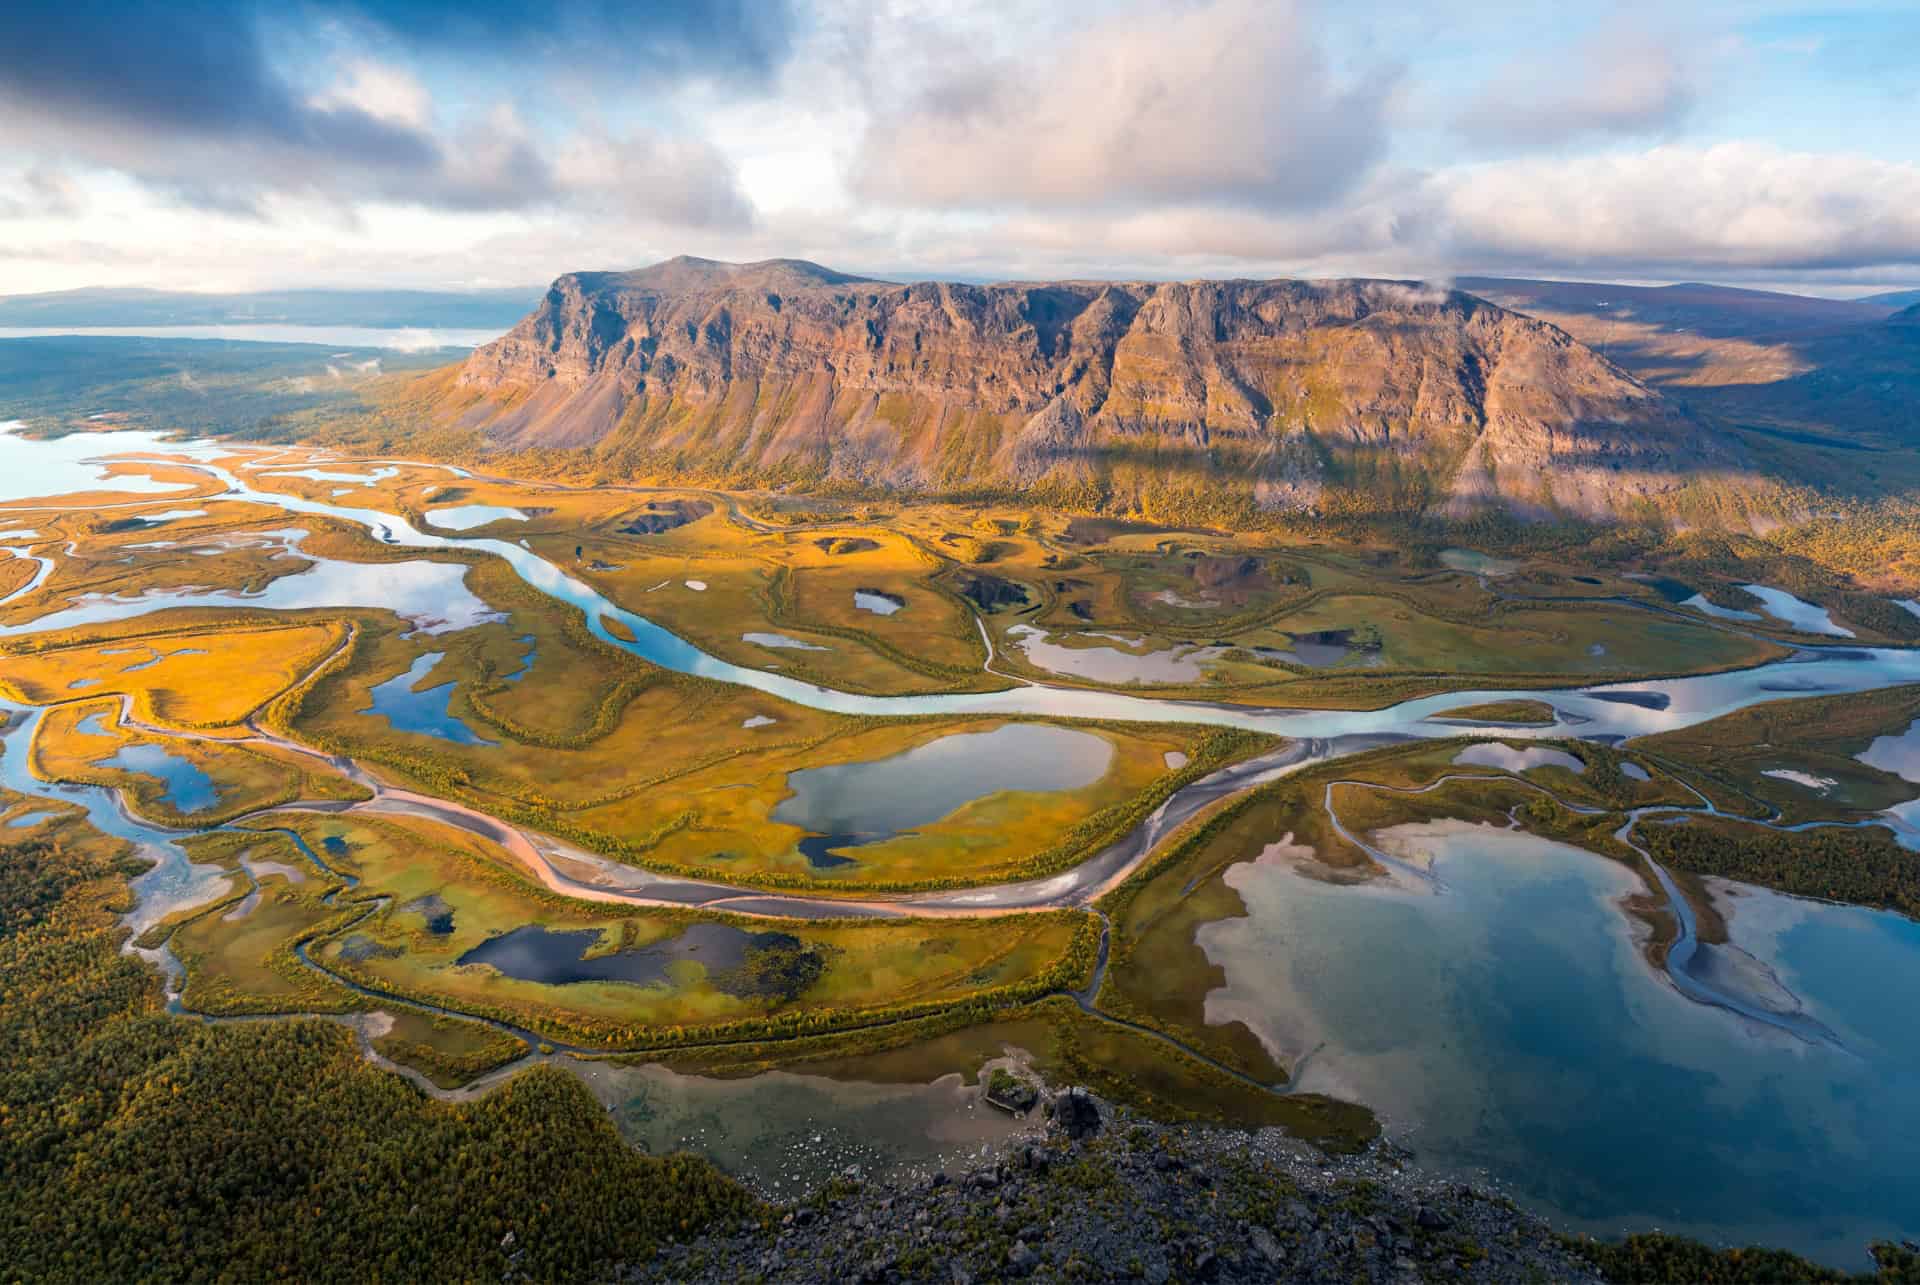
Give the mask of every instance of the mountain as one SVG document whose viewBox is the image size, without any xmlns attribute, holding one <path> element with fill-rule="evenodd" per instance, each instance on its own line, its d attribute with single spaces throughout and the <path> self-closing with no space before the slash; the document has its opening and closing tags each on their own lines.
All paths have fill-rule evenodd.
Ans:
<svg viewBox="0 0 1920 1285">
<path fill-rule="evenodd" d="M 1858 298 L 1856 302 L 1905 310 L 1920 304 L 1920 290 L 1905 290 L 1879 293 Z"/>
<path fill-rule="evenodd" d="M 480 291 L 306 290 L 229 294 L 161 291 L 131 288 L 92 288 L 48 293 L 0 296 L 0 327 L 126 327 L 255 323 L 475 329 L 511 326 L 538 296 L 538 287 Z"/>
<path fill-rule="evenodd" d="M 1455 286 L 1503 306 L 1531 315 L 1561 317 L 1563 326 L 1592 344 L 1605 341 L 1597 325 L 1648 326 L 1670 333 L 1691 332 L 1715 338 L 1751 338 L 1850 325 L 1870 325 L 1885 319 L 1898 305 L 1867 300 L 1842 300 L 1696 283 L 1650 287 L 1588 282 L 1462 277 Z"/>
<path fill-rule="evenodd" d="M 736 265 L 682 257 L 634 272 L 563 275 L 518 326 L 425 386 L 433 412 L 506 449 L 568 448 L 588 452 L 602 473 L 764 484 L 837 484 L 913 491 L 1035 494 L 1076 505 L 1152 511 L 1466 509 L 1494 501 L 1530 514 L 1610 515 L 1742 463 L 1737 447 L 1556 327 L 1465 294 L 1388 281 L 1057 282 L 981 285 L 871 281 L 791 259 Z"/>
<path fill-rule="evenodd" d="M 1920 332 L 1891 305 L 1892 298 L 1839 300 L 1711 286 L 1628 287 L 1608 284 L 1469 278 L 1458 283 L 1483 297 L 1557 325 L 1695 413 L 1738 432 L 1765 434 L 1776 457 L 1784 441 L 1811 449 L 1764 461 L 1775 473 L 1853 486 L 1877 476 L 1894 489 L 1906 488 L 1914 473 L 1900 458 L 1863 462 L 1863 450 L 1903 457 L 1920 444 Z"/>
</svg>

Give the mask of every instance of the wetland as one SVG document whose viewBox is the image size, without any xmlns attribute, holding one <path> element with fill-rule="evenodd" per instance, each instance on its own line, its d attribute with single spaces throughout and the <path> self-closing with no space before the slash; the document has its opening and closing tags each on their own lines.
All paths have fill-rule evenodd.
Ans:
<svg viewBox="0 0 1920 1285">
<path fill-rule="evenodd" d="M 557 1048 L 636 1140 L 697 1145 L 732 1169 L 751 1168 L 753 1102 L 818 1133 L 898 1132 L 879 1149 L 901 1164 L 1005 1132 L 966 1123 L 983 1066 L 1013 1054 L 1169 1117 L 1281 1124 L 1333 1146 L 1364 1145 L 1379 1127 L 1437 1171 L 1490 1180 L 1570 1228 L 1610 1235 L 1659 1224 L 1718 1240 L 1760 1239 L 1856 1266 L 1867 1240 L 1920 1226 L 1899 1166 L 1920 1148 L 1910 1024 L 1920 969 L 1905 853 L 1920 656 L 1834 595 L 1821 602 L 1730 573 L 1701 604 L 1618 573 L 1449 548 L 1422 567 L 1188 529 L 902 505 L 880 522 L 765 523 L 758 497 L 607 492 L 463 476 L 472 504 L 432 506 L 446 471 L 113 432 L 33 442 L 8 433 L 0 505 L 36 532 L 37 578 L 0 603 L 0 684 L 13 716 L 0 774 L 22 801 L 0 838 L 84 825 L 146 857 L 120 921 L 186 1016 L 401 1013 L 383 1054 L 444 1091 Z M 114 523 L 90 524 L 62 498 L 85 493 L 116 509 Z M 1746 627 L 1767 620 L 1801 635 L 1791 647 Z M 1703 1184 L 1679 1157 L 1707 1157 L 1720 1182 Z M 567 1057 L 568 1050 L 621 1054 L 621 1067 Z M 138 538 L 166 514 L 167 542 Z"/>
</svg>

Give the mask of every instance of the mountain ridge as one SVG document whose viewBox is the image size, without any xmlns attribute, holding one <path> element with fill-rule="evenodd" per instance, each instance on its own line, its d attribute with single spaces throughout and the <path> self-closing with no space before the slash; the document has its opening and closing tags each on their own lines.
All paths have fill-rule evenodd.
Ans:
<svg viewBox="0 0 1920 1285">
<path fill-rule="evenodd" d="M 590 452 L 607 472 L 740 483 L 838 485 L 927 493 L 1022 491 L 1085 507 L 1194 511 L 1195 506 L 1275 511 L 1436 510 L 1459 514 L 1492 504 L 1532 516 L 1620 517 L 1704 477 L 1743 468 L 1738 447 L 1557 327 L 1464 293 L 1393 280 L 1291 281 L 900 283 L 861 278 L 796 259 L 730 264 L 681 257 L 630 272 L 564 274 L 509 334 L 477 350 L 430 394 L 433 413 L 507 450 L 558 448 Z"/>
</svg>

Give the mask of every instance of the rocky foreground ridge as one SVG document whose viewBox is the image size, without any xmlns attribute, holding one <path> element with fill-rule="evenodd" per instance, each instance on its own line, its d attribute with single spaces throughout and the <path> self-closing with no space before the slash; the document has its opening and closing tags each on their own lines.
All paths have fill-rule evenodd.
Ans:
<svg viewBox="0 0 1920 1285">
<path fill-rule="evenodd" d="M 682 258 L 634 272 L 567 274 L 512 331 L 429 384 L 432 413 L 505 449 L 572 448 L 607 473 L 742 484 L 828 484 L 939 493 L 1018 493 L 1086 507 L 1194 515 L 1253 510 L 1465 512 L 1492 503 L 1531 515 L 1621 516 L 1701 479 L 1739 475 L 1744 459 L 1730 442 L 1556 327 L 1465 294 L 1385 281 L 1056 282 L 982 285 L 869 281 L 790 259 L 738 265 Z"/>
<path fill-rule="evenodd" d="M 965 1173 L 937 1173 L 906 1185 L 867 1184 L 854 1170 L 797 1206 L 660 1249 L 650 1262 L 626 1266 L 619 1278 L 629 1282 L 935 1282 L 958 1285 L 992 1281 L 1359 1282 L 1382 1285 L 1419 1282 L 1783 1281 L 1853 1279 L 1774 1250 L 1719 1251 L 1673 1237 L 1647 1236 L 1612 1245 L 1570 1241 L 1504 1198 L 1419 1173 L 1390 1145 L 1355 1157 L 1331 1158 L 1273 1128 L 1257 1132 L 1149 1123 L 1075 1088 L 1049 1100 L 1047 1132 Z M 1878 1271 L 1864 1280 L 1886 1283 L 1920 1279 L 1920 1257 L 1912 1246 L 1875 1246 Z"/>
</svg>

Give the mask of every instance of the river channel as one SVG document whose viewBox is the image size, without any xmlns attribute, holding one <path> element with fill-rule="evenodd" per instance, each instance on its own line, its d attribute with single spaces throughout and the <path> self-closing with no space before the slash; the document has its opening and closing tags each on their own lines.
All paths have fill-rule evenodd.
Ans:
<svg viewBox="0 0 1920 1285">
<path fill-rule="evenodd" d="M 1301 1086 L 1365 1100 L 1433 1166 L 1488 1179 L 1571 1225 L 1604 1232 L 1658 1225 L 1718 1239 L 1763 1239 L 1858 1267 L 1865 1237 L 1920 1231 L 1920 1186 L 1907 1180 L 1920 1150 L 1920 1056 L 1911 1015 L 1920 1010 L 1920 927 L 1896 916 L 1722 886 L 1734 951 L 1759 973 L 1719 979 L 1732 989 L 1763 976 L 1808 1023 L 1801 1033 L 1689 993 L 1716 980 L 1696 965 L 1681 984 L 1646 967 L 1618 902 L 1639 885 L 1610 862 L 1519 832 L 1442 825 L 1393 837 L 1396 856 L 1419 852 L 1443 880 L 1343 888 L 1303 878 L 1281 861 L 1248 862 L 1228 874 L 1248 914 L 1204 927 L 1200 940 L 1226 979 L 1208 1000 L 1209 1020 L 1243 1020 L 1300 1074 Z M 0 429 L 0 503 L 133 488 L 100 480 L 101 453 L 190 458 L 226 490 L 219 496 L 357 523 L 396 548 L 477 551 L 500 557 L 531 586 L 582 610 L 596 635 L 665 668 L 753 688 L 802 705 L 856 715 L 1015 715 L 1230 725 L 1289 738 L 1286 747 L 1190 784 L 1124 840 L 1063 875 L 1027 883 L 876 900 L 857 909 L 876 914 L 953 914 L 1084 904 L 1135 867 L 1167 832 L 1212 802 L 1310 763 L 1397 739 L 1460 736 L 1465 728 L 1441 716 L 1458 707 L 1520 698 L 1551 704 L 1559 721 L 1539 728 L 1498 727 L 1500 737 L 1579 737 L 1612 742 L 1698 723 L 1783 695 L 1865 691 L 1920 680 L 1920 650 L 1808 646 L 1787 659 L 1740 671 L 1551 691 L 1463 690 L 1368 711 L 1251 709 L 1033 684 L 987 693 L 882 698 L 844 693 L 718 659 L 604 596 L 516 542 L 423 533 L 395 514 L 255 490 L 242 474 L 210 462 L 235 448 L 124 433 L 32 443 Z M 497 833 L 549 886 L 583 897 L 696 904 L 757 914 L 816 914 L 848 904 L 671 879 L 590 857 L 541 836 Z M 132 821 L 107 793 L 34 782 L 16 751 L 0 758 L 0 776 L 22 792 L 80 803 L 103 829 L 132 839 L 161 863 L 137 881 L 136 926 L 226 890 L 226 876 L 188 863 L 166 834 Z M 176 606 L 276 605 L 218 590 L 89 603 L 88 619 L 124 618 Z M 448 804 L 389 790 L 371 805 L 442 813 Z M 138 490 L 130 507 L 186 499 Z M 19 634 L 58 623 L 46 618 L 0 631 Z M 334 561 L 314 583 L 349 580 Z M 348 591 L 341 604 L 373 605 Z"/>
</svg>

